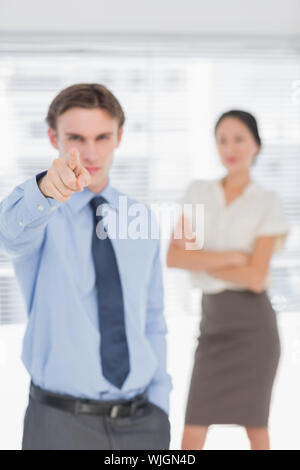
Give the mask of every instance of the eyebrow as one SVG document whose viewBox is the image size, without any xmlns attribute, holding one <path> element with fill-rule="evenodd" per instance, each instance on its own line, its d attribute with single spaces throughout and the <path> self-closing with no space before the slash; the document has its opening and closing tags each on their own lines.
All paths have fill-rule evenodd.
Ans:
<svg viewBox="0 0 300 470">
<path fill-rule="evenodd" d="M 96 137 L 96 138 L 104 136 L 110 136 L 114 133 L 112 132 L 104 132 L 100 134 Z M 77 133 L 67 132 L 66 135 L 69 136 L 77 136 L 83 138 L 85 137 Z"/>
</svg>

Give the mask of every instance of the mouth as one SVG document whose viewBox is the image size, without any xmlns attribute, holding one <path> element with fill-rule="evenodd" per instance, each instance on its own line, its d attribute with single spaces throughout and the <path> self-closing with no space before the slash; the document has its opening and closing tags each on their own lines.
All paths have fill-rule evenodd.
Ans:
<svg viewBox="0 0 300 470">
<path fill-rule="evenodd" d="M 235 157 L 228 157 L 226 160 L 227 163 L 235 163 L 237 162 L 237 158 Z"/>
<path fill-rule="evenodd" d="M 93 175 L 94 174 L 101 170 L 101 167 L 85 167 L 88 172 Z"/>
</svg>

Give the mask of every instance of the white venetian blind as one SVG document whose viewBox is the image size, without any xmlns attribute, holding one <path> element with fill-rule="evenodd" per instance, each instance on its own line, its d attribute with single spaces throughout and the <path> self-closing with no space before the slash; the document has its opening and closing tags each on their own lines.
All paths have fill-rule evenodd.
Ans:
<svg viewBox="0 0 300 470">
<path fill-rule="evenodd" d="M 117 153 L 112 172 L 112 181 L 119 189 L 144 202 L 161 204 L 178 201 L 191 178 L 213 178 L 222 172 L 214 146 L 213 126 L 220 113 L 232 108 L 244 109 L 254 113 L 258 120 L 264 145 L 254 170 L 254 177 L 267 188 L 276 189 L 283 202 L 288 220 L 293 228 L 284 252 L 274 259 L 273 266 L 275 285 L 271 292 L 273 304 L 280 311 L 300 311 L 300 40 L 284 38 L 210 37 L 201 36 L 163 37 L 100 35 L 83 35 L 79 38 L 68 35 L 45 35 L 1 34 L 0 39 L 0 114 L 1 136 L 0 173 L 0 199 L 4 198 L 17 184 L 49 166 L 57 154 L 49 143 L 44 119 L 51 100 L 64 87 L 81 82 L 97 82 L 105 84 L 116 94 L 125 110 L 127 118 L 123 143 Z M 198 313 L 198 293 L 190 288 L 186 274 L 180 271 L 164 269 L 166 314 Z M 24 307 L 11 264 L 0 250 L 0 323 L 25 321 Z M 162 259 L 164 264 L 168 241 L 162 240 Z"/>
</svg>

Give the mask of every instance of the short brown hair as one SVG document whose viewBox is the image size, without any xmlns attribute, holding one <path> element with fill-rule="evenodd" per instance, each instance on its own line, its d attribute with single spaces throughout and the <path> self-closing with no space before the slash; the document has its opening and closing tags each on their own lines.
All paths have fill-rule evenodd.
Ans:
<svg viewBox="0 0 300 470">
<path fill-rule="evenodd" d="M 98 84 L 81 83 L 79 84 L 75 84 L 64 89 L 54 98 L 49 107 L 46 119 L 45 119 L 51 129 L 56 130 L 57 118 L 66 111 L 71 108 L 78 107 L 87 109 L 98 108 L 106 110 L 113 118 L 117 118 L 119 122 L 119 127 L 123 126 L 125 121 L 125 114 L 118 100 L 104 85 Z"/>
</svg>

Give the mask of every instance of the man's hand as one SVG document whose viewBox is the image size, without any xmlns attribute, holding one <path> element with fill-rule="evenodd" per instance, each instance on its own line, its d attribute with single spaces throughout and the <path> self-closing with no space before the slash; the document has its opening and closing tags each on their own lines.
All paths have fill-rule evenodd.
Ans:
<svg viewBox="0 0 300 470">
<path fill-rule="evenodd" d="M 44 196 L 53 198 L 61 202 L 65 202 L 72 196 L 74 192 L 82 191 L 85 186 L 89 186 L 91 182 L 91 177 L 89 173 L 82 165 L 80 161 L 79 153 L 77 149 L 71 149 L 69 153 L 64 157 L 60 157 L 54 160 L 52 165 L 45 176 L 38 182 L 39 189 L 44 195 Z"/>
</svg>

